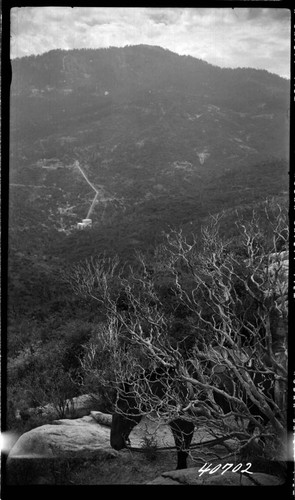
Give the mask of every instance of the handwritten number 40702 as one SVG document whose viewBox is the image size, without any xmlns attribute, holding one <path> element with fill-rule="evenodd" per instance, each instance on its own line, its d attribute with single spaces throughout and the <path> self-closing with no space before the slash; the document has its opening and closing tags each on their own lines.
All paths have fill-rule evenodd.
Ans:
<svg viewBox="0 0 295 500">
<path fill-rule="evenodd" d="M 214 474 L 216 472 L 220 469 L 224 471 L 220 473 L 222 475 L 226 472 L 232 468 L 232 472 L 236 472 L 240 471 L 240 473 L 245 473 L 252 474 L 254 473 L 249 470 L 252 464 L 250 463 L 246 463 L 246 467 L 242 471 L 241 469 L 244 465 L 240 463 L 235 466 L 234 465 L 233 463 L 226 463 L 225 465 L 219 464 L 215 466 L 211 469 L 211 465 L 210 463 L 207 467 L 207 463 L 206 463 L 198 470 L 200 476 L 206 472 L 210 474 Z"/>
</svg>

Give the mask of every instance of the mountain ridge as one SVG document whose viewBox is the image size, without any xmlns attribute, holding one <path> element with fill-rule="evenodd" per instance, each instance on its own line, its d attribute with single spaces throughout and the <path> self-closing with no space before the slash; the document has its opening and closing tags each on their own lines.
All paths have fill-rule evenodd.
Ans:
<svg viewBox="0 0 295 500">
<path fill-rule="evenodd" d="M 251 70 L 254 75 L 257 72 L 266 75 L 277 77 L 283 80 L 290 81 L 290 78 L 285 77 L 265 69 L 248 66 L 226 67 L 222 67 L 212 63 L 210 63 L 204 59 L 193 56 L 189 54 L 179 54 L 169 49 L 157 45 L 145 44 L 139 44 L 135 45 L 126 45 L 121 47 L 113 46 L 102 48 L 86 48 L 64 49 L 52 49 L 41 54 L 23 56 L 11 58 L 12 66 L 22 61 L 28 62 L 30 59 L 37 60 L 45 56 L 57 54 L 70 55 L 86 52 L 91 53 L 96 53 L 99 51 L 107 51 L 111 50 L 116 51 L 140 49 L 140 50 L 144 49 L 155 52 L 169 54 L 173 56 L 184 58 L 188 60 L 192 60 L 196 62 L 203 63 L 208 66 L 220 69 L 246 71 Z"/>
</svg>

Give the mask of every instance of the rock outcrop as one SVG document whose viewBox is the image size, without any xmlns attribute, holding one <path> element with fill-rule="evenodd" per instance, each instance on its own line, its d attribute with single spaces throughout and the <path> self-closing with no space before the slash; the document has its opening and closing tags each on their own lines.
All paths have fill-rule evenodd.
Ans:
<svg viewBox="0 0 295 500">
<path fill-rule="evenodd" d="M 97 422 L 102 425 L 111 427 L 112 423 L 112 415 L 110 414 L 106 414 L 99 411 L 91 411 L 90 413 L 93 419 Z"/>
<path fill-rule="evenodd" d="M 51 424 L 47 424 L 33 429 L 21 435 L 10 451 L 7 462 L 8 480 L 10 484 L 55 484 L 54 470 L 57 463 L 60 471 L 60 463 L 70 461 L 86 461 L 90 460 L 103 461 L 116 458 L 127 453 L 127 449 L 117 452 L 110 447 L 110 428 L 112 420 L 112 415 L 92 410 L 89 415 L 76 419 L 67 419 L 53 420 Z M 131 445 L 140 449 L 144 443 L 144 438 L 153 436 L 159 446 L 174 445 L 174 440 L 169 426 L 155 420 L 143 418 L 139 425 L 135 426 L 130 435 Z"/>
<path fill-rule="evenodd" d="M 58 409 L 55 405 L 51 404 L 34 408 L 29 408 L 25 410 L 18 412 L 20 418 L 24 418 L 32 416 L 44 417 L 42 418 L 46 419 L 69 418 L 75 419 L 83 417 L 89 415 L 91 410 L 95 409 L 95 404 L 98 404 L 97 396 L 94 396 L 90 394 L 86 394 L 79 396 L 75 397 L 66 401 L 62 408 Z"/>
<path fill-rule="evenodd" d="M 52 423 L 41 426 L 31 430 L 21 435 L 9 453 L 7 462 L 8 482 L 11 484 L 38 484 L 42 483 L 51 484 L 55 482 L 52 476 L 53 464 L 58 461 L 67 460 L 86 460 L 90 459 L 101 460 L 106 460 L 116 458 L 119 454 L 110 447 L 110 430 L 109 426 L 99 424 L 92 416 L 86 416 L 75 420 L 69 419 L 57 420 Z"/>
<path fill-rule="evenodd" d="M 56 420 L 51 424 L 44 425 L 31 430 L 23 434 L 14 445 L 9 454 L 9 459 L 38 458 L 51 458 L 55 456 L 82 456 L 80 454 L 109 456 L 111 457 L 116 456 L 116 452 L 110 447 L 109 440 L 110 428 L 99 424 L 94 420 L 92 416 L 87 416 L 75 420 L 69 419 Z"/>
</svg>

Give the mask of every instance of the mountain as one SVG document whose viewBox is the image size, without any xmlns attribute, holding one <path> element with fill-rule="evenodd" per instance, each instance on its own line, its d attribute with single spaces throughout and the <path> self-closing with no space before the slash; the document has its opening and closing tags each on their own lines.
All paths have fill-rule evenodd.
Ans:
<svg viewBox="0 0 295 500">
<path fill-rule="evenodd" d="M 11 250 L 22 256 L 32 255 L 73 261 L 103 250 L 129 253 L 134 247 L 145 248 L 159 240 L 162 230 L 172 226 L 198 227 L 208 214 L 256 203 L 269 196 L 286 196 L 288 188 L 288 161 L 290 81 L 265 71 L 248 68 L 222 69 L 190 56 L 181 56 L 160 47 L 141 45 L 107 49 L 55 50 L 41 55 L 12 60 L 11 108 L 10 213 L 9 225 Z M 92 230 L 77 231 L 77 223 L 89 216 L 92 220 Z"/>
</svg>

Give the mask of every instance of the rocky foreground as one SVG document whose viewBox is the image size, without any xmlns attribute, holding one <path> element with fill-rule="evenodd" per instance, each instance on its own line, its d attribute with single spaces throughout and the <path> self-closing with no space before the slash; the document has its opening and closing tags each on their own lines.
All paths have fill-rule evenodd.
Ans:
<svg viewBox="0 0 295 500">
<path fill-rule="evenodd" d="M 7 484 L 110 484 L 189 485 L 231 485 L 235 486 L 280 485 L 285 481 L 279 477 L 261 473 L 243 475 L 229 471 L 223 474 L 218 471 L 212 474 L 206 473 L 200 474 L 199 470 L 203 463 L 200 458 L 200 448 L 193 452 L 189 460 L 188 469 L 176 471 L 176 450 L 158 451 L 154 458 L 143 452 L 143 445 L 151 439 L 160 447 L 174 446 L 174 441 L 169 426 L 144 417 L 139 425 L 135 427 L 130 435 L 131 444 L 138 452 L 129 450 L 115 451 L 110 446 L 110 427 L 113 416 L 92 410 L 89 415 L 74 419 L 58 419 L 23 434 L 11 449 L 7 462 Z M 199 429 L 195 432 L 194 443 L 211 438 Z M 206 459 L 210 457 L 207 452 Z"/>
</svg>

